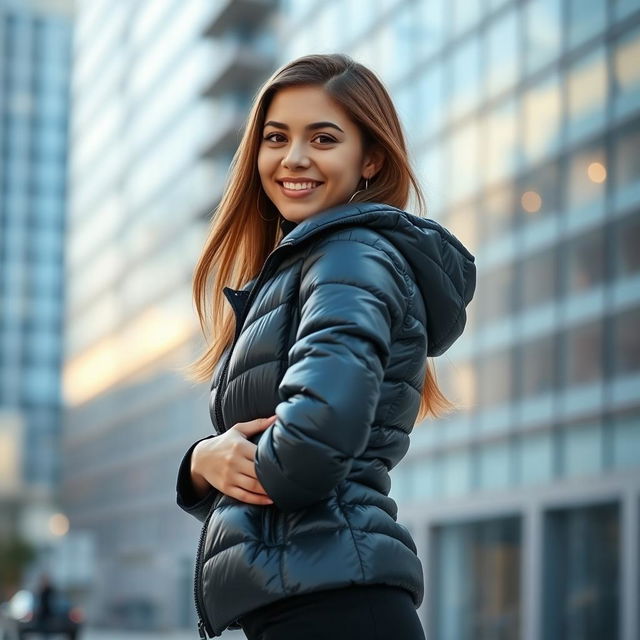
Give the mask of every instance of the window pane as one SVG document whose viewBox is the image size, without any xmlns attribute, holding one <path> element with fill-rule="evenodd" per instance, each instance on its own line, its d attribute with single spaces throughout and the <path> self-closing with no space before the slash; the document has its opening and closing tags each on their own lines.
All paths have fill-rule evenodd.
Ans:
<svg viewBox="0 0 640 640">
<path fill-rule="evenodd" d="M 501 441 L 484 443 L 478 446 L 477 452 L 478 456 L 479 488 L 486 490 L 500 488 L 505 488 L 511 485 L 512 481 L 510 472 L 511 466 L 511 449 L 509 441 Z"/>
<path fill-rule="evenodd" d="M 601 32 L 605 29 L 607 21 L 606 12 L 606 4 L 605 0 L 569 0 L 568 12 L 569 18 L 569 43 L 571 47 L 575 46 Z"/>
<path fill-rule="evenodd" d="M 485 355 L 479 363 L 480 372 L 479 377 L 479 406 L 483 408 L 498 404 L 505 403 L 511 399 L 512 381 L 511 350 L 504 350 L 486 355 Z"/>
<path fill-rule="evenodd" d="M 636 307 L 622 312 L 617 315 L 613 322 L 614 354 L 614 370 L 616 375 L 621 375 L 635 373 L 640 371 L 640 307 Z"/>
<path fill-rule="evenodd" d="M 568 158 L 567 205 L 569 209 L 582 207 L 596 201 L 600 202 L 603 200 L 607 170 L 607 163 L 603 143 L 599 141 L 577 150 Z"/>
<path fill-rule="evenodd" d="M 592 382 L 602 378 L 602 321 L 598 319 L 587 324 L 571 328 L 564 333 L 566 359 L 563 364 L 563 372 L 562 381 L 566 387 Z"/>
<path fill-rule="evenodd" d="M 545 516 L 543 611 L 542 620 L 543 625 L 542 636 L 547 640 L 567 640 L 573 638 L 585 640 L 619 639 L 619 607 L 620 517 L 618 504 L 611 504 L 552 511 Z"/>
<path fill-rule="evenodd" d="M 604 46 L 600 46 L 569 68 L 567 85 L 568 101 L 568 134 L 570 140 L 576 140 L 581 136 L 600 127 L 604 123 L 607 95 L 607 80 L 606 59 Z"/>
<path fill-rule="evenodd" d="M 640 181 L 640 154 L 638 150 L 640 147 L 640 121 L 636 120 L 629 125 L 616 131 L 613 138 L 614 157 L 616 169 L 613 176 L 614 184 L 614 189 L 619 192 L 625 191 L 631 187 L 637 188 Z"/>
<path fill-rule="evenodd" d="M 480 170 L 479 163 L 479 133 L 478 120 L 474 118 L 463 125 L 454 129 L 448 141 L 448 165 L 449 202 L 454 203 L 478 191 Z"/>
<path fill-rule="evenodd" d="M 520 482 L 524 485 L 537 484 L 548 482 L 553 476 L 553 442 L 551 432 L 541 432 L 543 433 L 521 434 L 519 441 L 520 463 L 517 467 L 520 473 Z"/>
<path fill-rule="evenodd" d="M 523 152 L 527 161 L 534 162 L 550 154 L 558 147 L 560 126 L 561 108 L 561 97 L 559 75 L 554 71 L 543 81 L 532 87 L 524 94 L 523 105 L 524 129 Z"/>
<path fill-rule="evenodd" d="M 569 293 L 580 292 L 602 283 L 605 278 L 605 257 L 604 234 L 602 228 L 569 240 L 566 250 L 567 268 L 564 292 Z"/>
<path fill-rule="evenodd" d="M 619 277 L 630 276 L 636 274 L 640 271 L 640 251 L 637 250 L 640 245 L 640 217 L 637 213 L 626 217 L 617 223 L 615 231 L 615 245 L 616 249 L 614 253 L 616 275 Z"/>
<path fill-rule="evenodd" d="M 543 336 L 523 344 L 521 364 L 522 368 L 522 384 L 521 393 L 522 397 L 534 396 L 546 392 L 552 391 L 556 388 L 555 373 L 555 363 L 557 355 L 554 336 Z"/>
<path fill-rule="evenodd" d="M 621 115 L 629 113 L 640 105 L 640 66 L 637 62 L 640 58 L 640 28 L 636 27 L 619 38 L 615 45 L 613 56 L 614 90 L 614 101 L 616 114 Z M 637 7 L 640 8 L 640 2 Z"/>
<path fill-rule="evenodd" d="M 555 288 L 558 274 L 557 255 L 556 247 L 551 247 L 543 251 L 529 256 L 522 261 L 522 275 L 521 300 L 522 307 L 526 308 L 547 302 L 555 296 Z"/>
<path fill-rule="evenodd" d="M 530 73 L 555 59 L 559 56 L 562 42 L 562 23 L 561 0 L 534 0 L 524 5 L 525 17 L 525 49 L 526 71 Z"/>
<path fill-rule="evenodd" d="M 559 162 L 555 161 L 546 163 L 519 180 L 518 191 L 520 218 L 526 223 L 535 223 L 542 219 L 556 214 L 560 211 L 561 181 L 561 168 Z"/>
<path fill-rule="evenodd" d="M 477 104 L 480 96 L 481 78 L 479 63 L 480 59 L 480 51 L 479 40 L 477 36 L 473 36 L 464 43 L 454 49 L 448 61 L 447 77 L 450 83 L 447 104 L 449 119 L 455 119 L 462 115 Z"/>
<path fill-rule="evenodd" d="M 481 638 L 499 638 L 503 640 L 518 640 L 520 636 L 520 606 L 521 526 L 519 517 L 509 517 L 488 521 L 440 526 L 434 529 L 432 553 L 434 560 L 431 578 L 430 618 L 433 626 L 427 631 L 427 636 L 444 640 L 477 640 Z M 491 576 L 490 587 L 487 581 L 487 576 Z"/>
<path fill-rule="evenodd" d="M 600 474 L 603 467 L 603 445 L 602 428 L 599 422 L 583 424 L 571 424 L 563 426 L 560 432 L 561 452 L 561 465 L 563 476 L 570 477 Z"/>
<path fill-rule="evenodd" d="M 480 234 L 484 233 L 482 240 L 486 242 L 496 237 L 501 235 L 503 231 L 510 229 L 514 221 L 514 187 L 512 182 L 507 181 L 483 193 L 484 198 L 481 209 L 481 216 L 482 224 L 480 228 Z"/>
<path fill-rule="evenodd" d="M 483 180 L 490 185 L 515 173 L 518 164 L 517 107 L 515 99 L 510 98 L 491 110 L 484 116 L 485 120 L 484 142 L 482 151 L 485 156 L 482 168 L 484 172 Z"/>
<path fill-rule="evenodd" d="M 487 63 L 486 91 L 488 96 L 493 96 L 511 86 L 516 80 L 518 76 L 519 47 L 518 26 L 516 10 L 512 8 L 488 26 L 486 47 Z"/>
<path fill-rule="evenodd" d="M 640 466 L 640 414 L 636 411 L 625 415 L 615 416 L 611 429 L 613 436 L 613 467 L 620 468 L 636 467 Z"/>
<path fill-rule="evenodd" d="M 478 298 L 479 317 L 483 323 L 510 315 L 512 310 L 512 296 L 514 271 L 512 264 L 506 264 L 497 267 L 490 272 L 480 273 L 478 277 L 478 289 L 481 294 Z"/>
<path fill-rule="evenodd" d="M 427 71 L 421 73 L 417 80 L 417 85 L 413 89 L 417 95 L 418 111 L 419 117 L 416 118 L 417 127 L 414 134 L 419 138 L 423 136 L 432 134 L 442 125 L 443 117 L 443 84 L 444 78 L 442 65 L 436 64 L 429 67 Z"/>
</svg>

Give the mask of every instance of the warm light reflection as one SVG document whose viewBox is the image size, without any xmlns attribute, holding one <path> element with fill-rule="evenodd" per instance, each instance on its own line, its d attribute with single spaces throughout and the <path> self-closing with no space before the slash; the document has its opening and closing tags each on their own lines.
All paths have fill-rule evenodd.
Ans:
<svg viewBox="0 0 640 640">
<path fill-rule="evenodd" d="M 147 308 L 139 317 L 132 319 L 128 326 L 116 335 L 106 337 L 66 364 L 63 375 L 63 386 L 66 405 L 72 406 L 80 404 L 101 393 L 149 363 L 187 341 L 192 335 L 195 329 L 192 321 L 187 318 L 179 318 L 158 307 Z"/>
<path fill-rule="evenodd" d="M 468 411 L 472 410 L 476 402 L 476 381 L 475 370 L 472 364 L 468 362 L 459 362 L 454 365 L 451 376 L 454 389 L 452 399 L 461 411 Z"/>
<path fill-rule="evenodd" d="M 52 515 L 49 519 L 48 526 L 50 531 L 52 535 L 60 537 L 66 535 L 69 530 L 69 520 L 63 513 L 57 513 Z"/>
<path fill-rule="evenodd" d="M 521 200 L 521 205 L 524 210 L 529 213 L 534 213 L 538 212 L 541 208 L 542 204 L 542 199 L 538 192 L 532 191 L 527 191 L 522 194 Z"/>
<path fill-rule="evenodd" d="M 602 183 L 606 180 L 607 172 L 605 167 L 602 163 L 598 162 L 593 162 L 589 164 L 587 170 L 587 174 L 589 178 L 592 182 L 598 183 Z"/>
</svg>

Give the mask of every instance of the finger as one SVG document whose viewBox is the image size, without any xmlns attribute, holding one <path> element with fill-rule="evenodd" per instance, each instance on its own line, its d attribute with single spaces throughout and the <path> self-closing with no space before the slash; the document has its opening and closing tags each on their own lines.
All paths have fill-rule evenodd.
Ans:
<svg viewBox="0 0 640 640">
<path fill-rule="evenodd" d="M 238 487 L 235 487 L 227 494 L 241 501 L 253 504 L 261 504 L 259 505 L 273 504 L 273 500 L 265 495 L 256 494 Z"/>
<path fill-rule="evenodd" d="M 264 488 L 260 482 L 256 477 L 247 475 L 242 473 L 238 473 L 236 477 L 232 479 L 232 483 L 248 491 L 255 493 L 262 494 L 267 494 Z"/>
</svg>

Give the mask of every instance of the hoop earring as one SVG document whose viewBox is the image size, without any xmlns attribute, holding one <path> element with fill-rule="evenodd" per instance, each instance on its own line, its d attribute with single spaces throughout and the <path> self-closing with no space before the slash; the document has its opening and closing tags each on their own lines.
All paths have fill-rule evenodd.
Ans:
<svg viewBox="0 0 640 640">
<path fill-rule="evenodd" d="M 258 211 L 258 215 L 266 222 L 272 222 L 278 218 L 280 214 L 277 215 L 272 218 L 265 218 L 260 210 L 260 206 L 259 202 L 260 196 L 258 196 L 258 200 L 256 203 L 256 208 Z"/>
<path fill-rule="evenodd" d="M 351 202 L 351 201 L 356 194 L 362 191 L 366 191 L 368 188 L 369 179 L 365 178 L 365 187 L 366 188 L 355 191 L 347 202 L 347 203 Z"/>
</svg>

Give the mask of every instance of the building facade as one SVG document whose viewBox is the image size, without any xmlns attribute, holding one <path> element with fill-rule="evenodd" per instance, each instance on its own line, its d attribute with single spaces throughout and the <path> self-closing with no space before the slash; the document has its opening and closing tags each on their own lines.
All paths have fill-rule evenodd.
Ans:
<svg viewBox="0 0 640 640">
<path fill-rule="evenodd" d="M 0 542 L 15 536 L 33 545 L 37 553 L 52 538 L 46 520 L 56 509 L 60 470 L 62 324 L 64 312 L 64 245 L 66 204 L 67 140 L 72 16 L 68 2 L 0 0 Z M 9 591 L 18 585 L 0 585 Z"/>
<path fill-rule="evenodd" d="M 211 213 L 220 196 L 252 90 L 273 68 L 274 43 L 267 28 L 274 4 L 270 1 L 212 2 L 204 0 L 146 0 L 141 2 L 89 0 L 78 2 L 73 51 L 71 150 L 67 325 L 64 375 L 65 411 L 63 492 L 72 528 L 93 534 L 97 559 L 91 591 L 85 597 L 90 624 L 146 629 L 195 628 L 193 573 L 199 528 L 194 519 L 180 516 L 175 504 L 177 464 L 192 441 L 210 432 L 206 384 L 196 388 L 184 378 L 181 369 L 205 347 L 190 296 L 192 272 L 204 242 Z"/>
<path fill-rule="evenodd" d="M 640 73 L 640 5 L 637 1 L 509 0 L 402 1 L 380 0 L 363 7 L 357 2 L 286 2 L 282 12 L 289 18 L 283 60 L 310 52 L 344 51 L 373 68 L 389 88 L 400 111 L 412 158 L 429 201 L 427 215 L 442 222 L 467 244 L 477 258 L 478 285 L 464 336 L 435 365 L 444 393 L 459 406 L 454 414 L 416 426 L 408 456 L 391 474 L 401 519 L 410 527 L 419 545 L 425 571 L 426 595 L 420 612 L 429 640 L 606 638 L 630 640 L 638 636 L 638 505 L 640 498 L 640 267 L 638 248 L 640 237 Z"/>
</svg>

